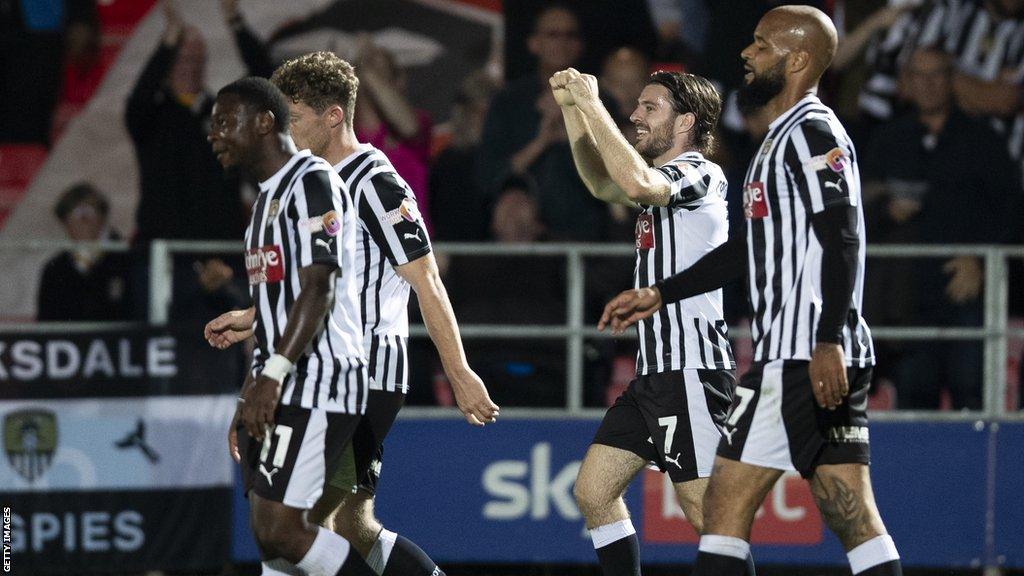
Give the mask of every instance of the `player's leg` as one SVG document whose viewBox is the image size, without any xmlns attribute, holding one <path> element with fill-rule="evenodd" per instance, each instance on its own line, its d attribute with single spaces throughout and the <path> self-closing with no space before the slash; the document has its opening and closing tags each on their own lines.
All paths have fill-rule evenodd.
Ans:
<svg viewBox="0 0 1024 576">
<path fill-rule="evenodd" d="M 372 572 L 359 555 L 350 553 L 350 545 L 344 538 L 308 522 L 305 515 L 320 495 L 325 480 L 326 468 L 335 464 L 340 450 L 330 446 L 345 446 L 353 432 L 359 417 L 280 405 L 276 413 L 275 425 L 269 430 L 265 441 L 258 443 L 241 430 L 239 436 L 240 451 L 250 505 L 250 516 L 255 538 L 263 559 L 265 574 L 286 573 L 289 563 L 306 574 L 320 576 L 373 576 Z"/>
<path fill-rule="evenodd" d="M 818 456 L 811 480 L 812 492 L 824 519 L 843 544 L 855 575 L 888 576 L 902 574 L 897 550 L 883 523 L 876 505 L 871 484 L 868 464 L 870 456 L 866 409 L 872 369 L 849 368 L 847 372 L 850 392 L 846 402 L 833 411 L 820 410 L 819 420 L 822 433 L 827 439 Z"/>
<path fill-rule="evenodd" d="M 632 576 L 640 574 L 639 545 L 628 511 L 622 496 L 629 483 L 644 466 L 645 461 L 633 452 L 602 444 L 595 443 L 590 446 L 578 473 L 574 488 L 574 496 L 591 536 L 604 576 Z"/>
<path fill-rule="evenodd" d="M 887 532 L 876 505 L 870 480 L 869 467 L 862 464 L 836 464 L 818 466 L 811 481 L 812 492 L 823 518 L 842 543 L 847 553 L 854 575 L 889 576 L 902 574 L 898 554 L 892 539 Z"/>
<path fill-rule="evenodd" d="M 704 532 L 703 504 L 704 496 L 709 482 L 709 478 L 699 478 L 685 482 L 677 482 L 673 484 L 677 500 L 685 516 L 699 535 Z"/>
<path fill-rule="evenodd" d="M 751 571 L 749 537 L 755 513 L 769 491 L 781 475 L 783 471 L 749 464 L 718 456 L 703 500 L 704 518 L 704 529 L 700 541 L 698 555 L 692 576 L 741 576 Z"/>
<path fill-rule="evenodd" d="M 335 532 L 349 540 L 377 574 L 384 576 L 444 576 L 443 572 L 423 550 L 409 539 L 386 529 L 375 515 L 375 496 L 383 460 L 383 442 L 405 401 L 405 394 L 371 389 L 368 399 L 366 414 L 357 429 L 350 446 L 329 483 L 332 489 L 344 490 L 344 498 L 336 500 L 337 504 L 330 515 L 330 526 Z"/>
</svg>

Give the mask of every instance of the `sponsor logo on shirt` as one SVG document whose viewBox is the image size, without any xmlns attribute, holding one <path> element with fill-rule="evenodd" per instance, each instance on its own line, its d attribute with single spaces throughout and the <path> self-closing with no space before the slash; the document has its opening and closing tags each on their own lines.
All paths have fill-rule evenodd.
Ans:
<svg viewBox="0 0 1024 576">
<path fill-rule="evenodd" d="M 644 249 L 653 249 L 656 245 L 654 231 L 653 214 L 645 212 L 638 216 L 635 230 L 636 246 L 637 250 Z"/>
<path fill-rule="evenodd" d="M 332 210 L 323 215 L 321 219 L 323 229 L 327 235 L 333 237 L 337 235 L 341 229 L 341 220 L 338 214 Z"/>
<path fill-rule="evenodd" d="M 745 184 L 743 193 L 745 217 L 749 219 L 760 219 L 768 216 L 768 208 L 765 196 L 765 190 L 764 183 L 759 181 L 755 181 Z"/>
<path fill-rule="evenodd" d="M 390 225 L 395 226 L 403 221 L 414 222 L 421 220 L 421 215 L 417 207 L 416 202 L 413 198 L 405 197 L 402 201 L 399 207 L 393 210 L 386 212 L 381 218 L 382 222 Z"/>
<path fill-rule="evenodd" d="M 828 169 L 834 172 L 839 173 L 843 172 L 847 164 L 847 158 L 841 148 L 835 147 L 825 154 L 813 157 L 803 162 L 803 164 L 806 168 L 816 172 Z"/>
<path fill-rule="evenodd" d="M 262 283 L 273 283 L 280 282 L 284 277 L 283 261 L 280 247 L 275 245 L 246 250 L 245 262 L 250 286 Z"/>
</svg>

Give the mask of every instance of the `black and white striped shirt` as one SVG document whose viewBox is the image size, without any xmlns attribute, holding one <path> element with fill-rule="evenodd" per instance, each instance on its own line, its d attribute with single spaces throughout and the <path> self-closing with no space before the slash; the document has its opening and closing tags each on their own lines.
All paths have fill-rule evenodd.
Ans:
<svg viewBox="0 0 1024 576">
<path fill-rule="evenodd" d="M 672 185 L 671 198 L 667 207 L 647 206 L 638 217 L 636 228 L 636 261 L 634 279 L 634 288 L 648 287 L 691 266 L 704 255 L 727 240 L 728 228 L 726 196 L 727 182 L 721 168 L 697 152 L 686 152 L 657 169 Z M 684 369 L 733 369 L 735 365 L 723 316 L 722 293 L 720 289 L 667 305 L 651 318 L 638 323 L 639 350 L 637 355 L 636 372 L 641 375 Z"/>
<path fill-rule="evenodd" d="M 368 383 L 359 321 L 355 258 L 356 224 L 352 203 L 344 184 L 326 161 L 303 151 L 295 154 L 277 173 L 262 183 L 245 236 L 245 260 L 255 312 L 254 328 L 256 343 L 253 359 L 253 372 L 260 373 L 264 363 L 275 351 L 289 318 L 289 314 L 300 292 L 299 269 L 315 264 L 324 264 L 337 268 L 330 310 L 322 327 L 283 382 L 280 404 L 353 414 L 364 413 L 368 389 Z"/>
<path fill-rule="evenodd" d="M 869 46 L 866 57 L 873 70 L 859 97 L 860 108 L 878 121 L 892 118 L 897 95 L 897 82 L 899 71 L 915 51 L 921 48 L 933 47 L 951 55 L 957 71 L 983 81 L 1007 80 L 1019 84 L 1024 83 L 1024 18 L 997 19 L 980 0 L 932 0 L 915 10 L 902 15 L 894 25 L 877 36 Z M 1020 160 L 1024 154 L 1024 114 L 1018 112 L 1005 117 L 990 117 L 993 127 L 1007 138 L 1008 148 L 1012 158 Z"/>
<path fill-rule="evenodd" d="M 409 376 L 408 359 L 408 305 L 410 285 L 396 273 L 394 268 L 424 256 L 431 251 L 431 244 L 412 190 L 381 151 L 368 144 L 361 144 L 359 149 L 334 167 L 347 186 L 358 209 L 359 225 L 356 243 L 356 266 L 360 295 L 359 310 L 371 378 L 371 389 L 407 393 Z"/>
<path fill-rule="evenodd" d="M 869 327 L 860 315 L 864 281 L 865 238 L 859 174 L 855 149 L 835 114 L 813 94 L 809 94 L 771 123 L 767 135 L 747 171 L 744 187 L 744 211 L 747 219 L 748 277 L 749 298 L 753 313 L 752 330 L 755 362 L 782 359 L 809 360 L 815 344 L 815 333 L 822 306 L 821 262 L 822 248 L 812 229 L 811 216 L 833 205 L 858 206 L 859 261 L 849 315 L 841 331 L 848 364 L 862 367 L 873 365 L 874 354 Z"/>
</svg>

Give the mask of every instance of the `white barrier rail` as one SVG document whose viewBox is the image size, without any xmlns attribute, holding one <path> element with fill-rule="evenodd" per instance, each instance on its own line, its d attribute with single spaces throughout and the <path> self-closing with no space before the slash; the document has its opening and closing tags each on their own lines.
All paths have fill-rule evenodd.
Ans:
<svg viewBox="0 0 1024 576">
<path fill-rule="evenodd" d="M 985 263 L 983 326 L 974 328 L 924 327 L 872 327 L 872 333 L 878 340 L 981 340 L 985 357 L 983 377 L 984 407 L 982 412 L 930 412 L 892 411 L 872 414 L 879 420 L 971 421 L 981 419 L 1024 420 L 1024 414 L 1005 407 L 1006 387 L 1006 361 L 1009 338 L 1024 338 L 1024 330 L 1008 330 L 1008 258 L 1024 258 L 1024 246 L 947 245 L 869 245 L 868 258 L 946 258 L 965 255 L 980 257 Z M 635 252 L 630 246 L 568 243 L 510 245 L 467 243 L 438 243 L 434 247 L 438 254 L 513 257 L 561 257 L 566 261 L 566 322 L 552 325 L 497 325 L 465 324 L 459 327 L 464 338 L 545 339 L 565 340 L 567 346 L 566 365 L 567 380 L 565 409 L 512 409 L 510 416 L 597 417 L 602 411 L 583 407 L 584 345 L 585 339 L 633 338 L 633 333 L 615 337 L 585 325 L 584 298 L 585 257 L 631 257 Z M 177 253 L 233 253 L 241 250 L 241 243 L 230 241 L 186 241 L 156 240 L 149 246 L 149 323 L 160 326 L 167 322 L 173 291 L 173 255 Z M 26 240 L 0 243 L 0 249 L 56 250 L 82 246 L 114 251 L 129 250 L 124 242 L 104 242 L 76 244 L 65 241 Z M 47 330 L 45 324 L 1 326 L 0 331 Z M 402 412 L 411 415 L 450 415 L 452 411 L 421 408 Z M 427 334 L 424 325 L 413 325 L 410 331 L 412 336 L 421 337 Z M 749 336 L 748 327 L 730 327 L 734 336 Z M 66 331 L 77 326 L 62 323 L 54 329 Z M 109 325 L 99 323 L 78 325 L 79 329 Z"/>
</svg>

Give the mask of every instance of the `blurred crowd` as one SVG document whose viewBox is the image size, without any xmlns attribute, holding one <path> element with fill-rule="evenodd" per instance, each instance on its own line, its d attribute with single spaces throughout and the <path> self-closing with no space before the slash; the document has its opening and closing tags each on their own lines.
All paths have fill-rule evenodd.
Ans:
<svg viewBox="0 0 1024 576">
<path fill-rule="evenodd" d="M 629 116 L 652 69 L 684 70 L 711 78 L 726 101 L 713 156 L 730 177 L 729 205 L 733 230 L 742 228 L 741 191 L 745 169 L 768 127 L 738 108 L 734 92 L 743 80 L 740 54 L 761 14 L 782 2 L 767 0 L 618 0 L 605 2 L 524 0 L 505 3 L 506 44 L 463 80 L 446 116 L 434 117 L 416 105 L 400 61 L 365 35 L 353 61 L 361 81 L 354 120 L 358 138 L 384 151 L 414 190 L 434 241 L 485 241 L 510 244 L 546 242 L 631 242 L 635 213 L 592 199 L 576 174 L 561 114 L 546 82 L 553 72 L 572 66 L 599 76 L 602 99 L 629 139 L 633 137 Z M 839 49 L 820 96 L 843 117 L 860 154 L 870 244 L 1024 244 L 1024 169 L 1024 0 L 810 0 L 832 16 L 842 34 Z M 240 239 L 253 193 L 252 184 L 222 172 L 205 141 L 214 88 L 204 82 L 208 54 L 201 34 L 165 0 L 165 29 L 126 103 L 125 124 L 136 150 L 141 192 L 132 244 L 142 252 L 151 239 Z M 96 7 L 92 0 L 64 0 L 62 12 L 48 21 L 26 8 L 34 3 L 0 0 L 0 88 L 5 120 L 0 140 L 49 143 L 56 133 L 55 98 L 85 98 L 95 86 Z M 864 313 L 873 326 L 981 326 L 984 263 L 971 255 L 928 259 L 870 259 Z M 447 285 L 460 323 L 562 324 L 565 320 L 565 266 L 559 259 L 472 257 L 443 258 Z M 980 342 L 879 342 L 878 404 L 908 408 L 980 408 L 983 355 Z M 81 249 L 56 256 L 46 267 L 39 290 L 39 320 L 140 319 L 146 309 L 147 265 L 129 257 Z M 491 340 L 467 340 L 467 351 L 500 405 L 562 405 L 565 395 L 564 343 Z M 248 299 L 237 259 L 176 256 L 173 319 L 207 319 Z M 102 192 L 82 183 L 67 190 L 53 210 L 72 240 L 120 239 L 107 224 L 108 201 Z M 632 342 L 589 342 L 586 349 L 587 403 L 601 405 L 631 378 Z M 220 0 L 221 14 L 251 75 L 269 76 L 275 65 L 268 50 L 275 31 L 250 29 L 238 0 Z M 586 303 L 589 322 L 606 298 L 630 284 L 632 261 L 627 258 L 588 262 Z M 431 347 L 423 343 L 412 401 L 449 403 Z M 1024 316 L 1020 265 L 1011 267 L 1011 315 Z M 29 58 L 45 60 L 44 79 L 28 81 L 16 70 Z M 742 323 L 746 303 L 735 289 L 726 296 L 731 323 Z M 81 293 L 96 295 L 86 307 Z"/>
</svg>

